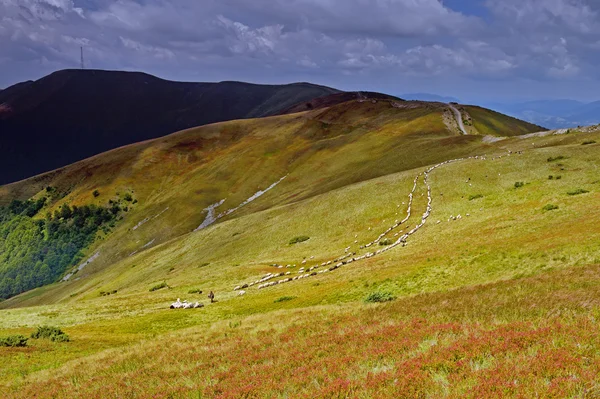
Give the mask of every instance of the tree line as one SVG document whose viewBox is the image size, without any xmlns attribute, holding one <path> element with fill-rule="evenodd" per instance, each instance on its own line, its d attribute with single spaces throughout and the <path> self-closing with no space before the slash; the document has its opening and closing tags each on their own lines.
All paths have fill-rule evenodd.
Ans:
<svg viewBox="0 0 600 399">
<path fill-rule="evenodd" d="M 82 251 L 92 243 L 100 229 L 107 232 L 114 223 L 121 210 L 119 203 L 113 202 L 106 207 L 94 205 L 72 206 L 64 204 L 53 213 L 47 212 L 45 216 L 38 215 L 48 200 L 44 197 L 39 199 L 23 201 L 13 200 L 8 206 L 0 207 L 0 298 L 5 299 L 34 288 L 57 281 L 67 269 L 78 263 L 83 257 Z"/>
</svg>

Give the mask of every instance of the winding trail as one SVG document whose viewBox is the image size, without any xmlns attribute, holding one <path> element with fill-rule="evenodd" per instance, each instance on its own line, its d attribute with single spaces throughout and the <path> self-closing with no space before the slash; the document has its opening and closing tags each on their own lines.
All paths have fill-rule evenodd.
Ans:
<svg viewBox="0 0 600 399">
<path fill-rule="evenodd" d="M 406 218 L 400 222 L 396 221 L 396 223 L 381 234 L 374 241 L 360 247 L 361 250 L 367 248 L 376 243 L 392 231 L 410 219 L 413 197 L 419 180 L 423 175 L 423 182 L 426 188 L 428 200 L 426 210 L 421 217 L 421 221 L 412 229 L 398 238 L 394 243 L 374 252 L 368 252 L 358 257 L 356 252 L 346 253 L 338 258 L 321 263 L 311 267 L 305 271 L 303 266 L 299 271 L 299 275 L 292 277 L 288 277 L 292 272 L 269 273 L 257 280 L 249 283 L 239 285 L 234 288 L 235 291 L 248 288 L 256 285 L 261 289 L 310 277 L 316 276 L 323 273 L 331 272 L 351 263 L 379 255 L 393 249 L 398 246 L 405 246 L 409 237 L 416 233 L 424 226 L 432 211 L 432 202 L 431 187 L 429 183 L 429 174 L 438 168 L 452 163 L 471 159 L 486 160 L 486 156 L 470 156 L 472 157 L 461 158 L 445 161 L 430 167 L 416 176 L 412 190 L 408 195 L 409 199 Z M 273 281 L 269 281 L 279 277 L 284 277 L 284 279 Z M 319 268 L 323 270 L 314 271 Z"/>
<path fill-rule="evenodd" d="M 450 109 L 454 112 L 455 118 L 463 135 L 468 135 L 468 134 L 464 126 L 462 116 L 459 110 L 451 104 L 448 104 Z"/>
</svg>

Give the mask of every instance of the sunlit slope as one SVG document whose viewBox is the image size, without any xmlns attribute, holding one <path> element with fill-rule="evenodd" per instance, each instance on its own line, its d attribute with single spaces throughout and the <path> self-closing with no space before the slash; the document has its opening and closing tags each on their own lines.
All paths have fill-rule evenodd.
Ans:
<svg viewBox="0 0 600 399">
<path fill-rule="evenodd" d="M 393 291 L 404 295 L 496 280 L 536 271 L 547 266 L 592 262 L 597 256 L 597 233 L 594 227 L 598 217 L 595 188 L 600 178 L 594 167 L 598 145 L 581 146 L 582 134 L 525 139 L 515 138 L 479 148 L 488 155 L 486 160 L 467 160 L 445 166 L 431 174 L 434 210 L 428 223 L 405 248 L 399 248 L 346 269 L 341 280 L 333 274 L 322 278 L 341 288 L 332 292 L 329 284 L 317 295 L 318 303 L 359 299 L 365 292 L 364 287 L 347 283 L 354 278 L 368 279 L 372 270 L 380 281 L 402 274 L 401 280 L 391 285 Z M 100 291 L 119 290 L 119 301 L 127 302 L 127 294 L 144 298 L 143 304 L 154 303 L 160 308 L 173 297 L 182 296 L 197 286 L 233 296 L 232 288 L 239 283 L 253 281 L 268 272 L 290 271 L 296 274 L 305 258 L 309 267 L 342 255 L 345 247 L 360 253 L 359 246 L 372 240 L 396 220 L 403 219 L 414 176 L 422 170 L 417 169 L 362 182 L 296 202 L 241 216 L 126 257 L 95 275 L 30 292 L 5 302 L 3 306 L 19 306 L 98 298 Z M 416 193 L 413 214 L 407 225 L 398 230 L 407 230 L 418 222 L 426 204 L 425 189 L 420 185 Z M 149 293 L 149 288 L 165 280 L 173 289 Z M 288 244 L 291 239 L 302 235 L 310 237 L 308 241 L 294 245 Z M 273 289 L 283 293 L 305 285 L 295 284 Z M 573 197 L 567 193 L 580 188 L 591 192 Z M 282 270 L 271 267 L 273 263 L 297 266 Z M 542 209 L 547 204 L 557 205 L 559 209 L 547 212 Z M 565 156 L 561 162 L 548 162 L 547 157 Z M 508 150 L 522 153 L 494 159 L 498 154 L 507 154 Z M 461 214 L 461 221 L 448 221 L 449 217 Z M 523 182 L 525 187 L 515 188 L 515 182 Z M 549 175 L 560 176 L 560 180 L 549 179 Z"/>
<path fill-rule="evenodd" d="M 542 127 L 484 108 L 476 106 L 465 105 L 459 107 L 464 117 L 467 130 L 470 134 L 474 134 L 496 136 L 517 136 L 533 132 L 547 130 Z"/>
<path fill-rule="evenodd" d="M 239 326 L 257 328 L 263 338 L 283 331 L 287 348 L 310 344 L 328 352 L 344 354 L 349 342 L 361 351 L 371 347 L 368 340 L 329 342 L 327 332 L 306 341 L 294 326 L 314 337 L 309 325 L 319 325 L 320 331 L 362 331 L 371 323 L 362 300 L 372 292 L 387 292 L 402 298 L 430 292 L 442 293 L 400 302 L 379 315 L 397 326 L 393 330 L 405 331 L 397 337 L 410 337 L 416 327 L 402 327 L 402 322 L 424 317 L 431 330 L 412 345 L 406 357 L 418 349 L 427 355 L 423 362 L 435 366 L 436 356 L 420 344 L 442 334 L 444 342 L 457 332 L 444 330 L 446 322 L 464 323 L 461 345 L 471 345 L 470 337 L 492 327 L 494 337 L 519 328 L 533 348 L 525 358 L 502 347 L 486 352 L 487 340 L 474 350 L 473 356 L 493 356 L 492 364 L 508 375 L 519 358 L 532 366 L 539 365 L 536 348 L 547 348 L 546 342 L 571 336 L 586 344 L 588 356 L 597 349 L 585 323 L 598 310 L 595 289 L 579 273 L 592 274 L 600 260 L 598 169 L 600 146 L 589 142 L 600 141 L 600 132 L 567 134 L 508 139 L 482 147 L 487 157 L 456 162 L 437 169 L 430 174 L 433 213 L 423 228 L 408 240 L 408 245 L 360 262 L 352 263 L 332 272 L 261 290 L 251 287 L 243 298 L 232 287 L 259 278 L 268 272 L 290 271 L 296 276 L 304 258 L 308 259 L 305 268 L 343 254 L 346 246 L 360 253 L 359 244 L 371 241 L 406 211 L 407 196 L 421 167 L 353 184 L 296 202 L 237 217 L 129 257 L 83 279 L 35 291 L 6 302 L 9 306 L 51 303 L 65 298 L 71 302 L 2 311 L 0 326 L 2 334 L 27 333 L 35 326 L 48 323 L 63 326 L 75 341 L 61 346 L 32 343 L 29 362 L 21 362 L 18 350 L 6 357 L 1 381 L 14 381 L 41 369 L 53 368 L 106 348 L 119 347 L 186 327 L 197 326 L 188 340 L 167 335 L 131 348 L 132 357 L 146 359 L 148 353 L 178 341 L 176 368 L 188 370 L 191 361 L 183 354 L 206 346 L 206 339 L 223 339 L 223 349 L 234 342 L 223 336 Z M 100 372 L 99 386 L 67 364 L 61 372 L 80 376 L 66 379 L 66 389 L 80 389 L 83 395 L 124 376 L 124 370 L 139 370 L 146 367 L 127 357 L 115 357 L 116 367 Z M 177 311 L 166 309 L 175 298 L 205 301 L 205 294 L 189 294 L 191 289 L 214 290 L 219 301 L 201 310 Z M 137 382 L 162 390 L 163 368 L 152 362 L 151 370 L 134 374 Z M 244 366 L 240 357 L 227 358 L 229 374 L 218 385 L 225 390 L 244 378 L 235 371 Z M 419 222 L 426 205 L 426 189 L 418 185 L 410 227 Z M 543 276 L 550 271 L 550 276 L 444 293 L 449 290 L 532 275 Z M 379 345 L 381 358 L 390 360 L 389 369 L 401 373 L 396 350 Z M 44 390 L 63 384 L 43 371 L 25 382 L 39 381 Z M 576 312 L 578 318 L 553 319 L 566 327 L 553 331 L 554 322 L 546 319 Z M 443 387 L 432 377 L 423 383 L 433 394 Z M 332 375 L 352 379 L 352 375 L 331 369 L 327 374 L 314 374 L 315 379 Z M 473 385 L 453 385 L 452 390 L 457 398 Z M 311 237 L 308 241 L 290 246 L 289 240 L 302 234 Z M 150 288 L 165 280 L 172 288 L 151 292 Z M 264 396 L 273 395 L 272 387 L 260 385 Z M 291 268 L 275 269 L 272 263 L 297 265 Z M 287 378 L 282 383 L 297 393 L 295 384 Z M 100 291 L 118 291 L 109 297 L 100 297 Z M 303 393 L 319 396 L 318 386 Z M 442 354 L 451 353 L 451 346 L 443 344 Z M 465 368 L 468 378 L 481 378 Z M 372 337 L 381 343 L 383 330 Z M 533 326 L 543 323 L 541 336 Z M 99 358 L 114 358 L 110 351 Z M 200 358 L 212 354 L 201 349 Z M 210 375 L 209 371 L 198 371 L 199 376 Z M 521 343 L 518 335 L 507 338 Z M 559 207 L 545 212 L 546 205 Z M 486 297 L 486 306 L 476 305 Z M 568 195 L 583 189 L 587 193 Z M 577 370 L 589 369 L 595 362 Z M 447 220 L 460 214 L 462 219 Z"/>
<path fill-rule="evenodd" d="M 396 108 L 399 103 L 387 101 L 353 101 L 313 112 L 265 119 L 224 123 L 181 132 L 161 139 L 121 148 L 78 163 L 66 168 L 2 188 L 4 200 L 45 194 L 44 187 L 51 186 L 65 197 L 43 210 L 41 214 L 58 208 L 61 204 L 80 205 L 95 203 L 100 205 L 119 198 L 134 197 L 124 221 L 90 248 L 86 257 L 99 252 L 99 256 L 77 278 L 197 228 L 206 216 L 206 206 L 225 200 L 216 213 L 237 207 L 257 192 L 279 182 L 278 188 L 231 214 L 230 218 L 305 198 L 356 182 L 474 152 L 482 146 L 475 137 L 460 137 L 447 128 L 442 117 L 445 107 L 441 104 L 411 102 L 409 107 Z"/>
</svg>

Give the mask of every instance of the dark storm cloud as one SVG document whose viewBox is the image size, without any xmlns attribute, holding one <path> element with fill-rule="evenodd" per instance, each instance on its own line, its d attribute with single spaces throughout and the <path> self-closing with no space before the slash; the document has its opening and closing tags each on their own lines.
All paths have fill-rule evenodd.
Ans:
<svg viewBox="0 0 600 399">
<path fill-rule="evenodd" d="M 265 81 L 311 80 L 347 88 L 364 86 L 395 91 L 411 85 L 436 83 L 444 91 L 465 91 L 465 82 L 476 93 L 476 87 L 513 84 L 523 88 L 523 81 L 571 82 L 591 88 L 598 80 L 596 69 L 600 47 L 599 15 L 600 6 L 592 0 L 470 0 L 485 6 L 486 16 L 468 15 L 437 0 L 146 0 L 142 1 L 124 0 L 0 0 L 0 87 L 27 77 L 37 77 L 55 69 L 79 66 L 79 46 L 84 46 L 87 67 L 118 69 L 141 69 L 170 78 L 202 80 L 231 79 Z"/>
</svg>

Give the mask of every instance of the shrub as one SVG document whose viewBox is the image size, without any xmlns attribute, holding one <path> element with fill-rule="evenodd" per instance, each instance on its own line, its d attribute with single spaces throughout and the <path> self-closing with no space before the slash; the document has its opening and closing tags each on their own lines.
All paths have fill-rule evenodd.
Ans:
<svg viewBox="0 0 600 399">
<path fill-rule="evenodd" d="M 169 287 L 167 283 L 163 281 L 163 282 L 152 287 L 149 291 L 152 292 L 165 288 L 167 288 Z"/>
<path fill-rule="evenodd" d="M 124 198 L 125 201 L 131 202 L 133 199 L 132 195 L 130 193 L 126 193 L 123 198 Z"/>
<path fill-rule="evenodd" d="M 202 294 L 203 291 L 199 289 L 193 289 L 188 291 L 188 294 Z"/>
<path fill-rule="evenodd" d="M 95 190 L 93 191 L 93 195 L 96 199 L 100 194 L 100 192 L 98 190 Z"/>
<path fill-rule="evenodd" d="M 379 241 L 379 245 L 384 246 L 388 246 L 392 244 L 392 241 L 391 240 L 386 238 L 386 239 Z"/>
<path fill-rule="evenodd" d="M 388 292 L 374 292 L 370 294 L 369 294 L 365 300 L 365 302 L 372 303 L 376 303 L 387 302 L 395 300 L 396 298 L 392 293 Z"/>
<path fill-rule="evenodd" d="M 560 175 L 559 175 L 555 176 L 556 181 L 557 180 L 559 180 L 563 177 Z"/>
<path fill-rule="evenodd" d="M 70 339 L 67 334 L 63 332 L 60 328 L 49 326 L 40 326 L 35 332 L 31 334 L 31 338 L 36 339 L 47 338 L 54 342 L 70 342 Z"/>
<path fill-rule="evenodd" d="M 28 338 L 22 335 L 12 335 L 10 336 L 4 337 L 0 337 L 0 347 L 23 347 L 27 346 L 27 344 Z"/>
<path fill-rule="evenodd" d="M 565 157 L 561 155 L 554 157 L 550 157 L 546 160 L 549 162 L 552 162 L 560 160 L 565 159 Z"/>
<path fill-rule="evenodd" d="M 290 301 L 296 298 L 295 296 L 283 296 L 278 298 L 273 302 L 276 303 Z"/>
<path fill-rule="evenodd" d="M 111 290 L 113 291 L 100 291 L 100 296 L 108 296 L 114 294 L 115 294 L 119 291 L 115 290 Z"/>
<path fill-rule="evenodd" d="M 548 204 L 541 208 L 545 211 L 550 211 L 555 210 L 560 208 L 556 205 L 552 204 Z"/>
<path fill-rule="evenodd" d="M 549 175 L 548 178 L 548 180 L 553 180 L 554 178 L 554 176 L 553 175 Z"/>
<path fill-rule="evenodd" d="M 585 141 L 581 144 L 583 145 L 587 145 L 594 144 L 597 142 L 593 140 L 589 140 L 591 141 Z"/>
<path fill-rule="evenodd" d="M 523 187 L 524 187 L 525 183 L 523 182 L 515 182 L 514 184 L 514 188 L 517 189 Z"/>
<path fill-rule="evenodd" d="M 469 201 L 470 201 L 482 198 L 485 197 L 481 194 L 474 194 L 476 195 L 472 195 L 469 197 Z"/>
<path fill-rule="evenodd" d="M 289 242 L 290 246 L 291 245 L 303 242 L 309 240 L 310 238 L 311 237 L 307 236 L 302 235 L 304 236 L 299 236 L 292 238 Z"/>
<path fill-rule="evenodd" d="M 580 189 L 582 188 L 578 189 L 567 192 L 568 195 L 573 196 L 582 194 L 589 193 L 589 191 L 584 189 Z"/>
</svg>

